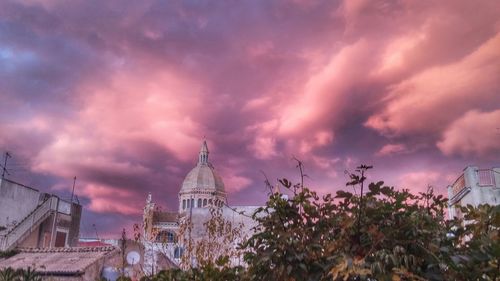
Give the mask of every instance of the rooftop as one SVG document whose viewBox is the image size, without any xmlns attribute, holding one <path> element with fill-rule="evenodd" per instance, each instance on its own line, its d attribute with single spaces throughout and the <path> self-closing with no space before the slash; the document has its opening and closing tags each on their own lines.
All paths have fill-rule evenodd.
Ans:
<svg viewBox="0 0 500 281">
<path fill-rule="evenodd" d="M 0 261 L 0 269 L 11 267 L 16 270 L 19 269 L 25 269 L 29 267 L 34 267 L 37 272 L 44 275 L 82 275 L 90 265 L 118 250 L 112 246 L 106 246 L 104 247 L 85 247 L 63 248 L 29 248 L 19 249 L 19 253 L 7 259 Z"/>
<path fill-rule="evenodd" d="M 154 211 L 153 216 L 153 224 L 160 222 L 178 222 L 178 213 L 174 212 L 168 212 Z"/>
</svg>

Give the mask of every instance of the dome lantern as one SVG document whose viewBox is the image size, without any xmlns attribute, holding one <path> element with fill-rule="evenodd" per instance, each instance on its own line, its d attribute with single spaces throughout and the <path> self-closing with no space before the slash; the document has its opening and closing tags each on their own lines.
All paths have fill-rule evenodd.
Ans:
<svg viewBox="0 0 500 281">
<path fill-rule="evenodd" d="M 209 151 L 208 148 L 206 141 L 207 140 L 204 140 L 201 147 L 199 154 L 198 165 L 205 165 L 209 163 L 208 160 Z"/>
</svg>

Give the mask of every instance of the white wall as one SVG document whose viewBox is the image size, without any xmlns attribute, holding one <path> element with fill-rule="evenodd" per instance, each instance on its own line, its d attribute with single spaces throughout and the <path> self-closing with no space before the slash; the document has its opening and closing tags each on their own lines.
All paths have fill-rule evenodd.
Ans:
<svg viewBox="0 0 500 281">
<path fill-rule="evenodd" d="M 38 205 L 40 197 L 40 191 L 3 179 L 5 180 L 0 179 L 0 226 L 6 226 L 14 221 L 20 222 L 24 218 L 34 210 Z"/>
</svg>

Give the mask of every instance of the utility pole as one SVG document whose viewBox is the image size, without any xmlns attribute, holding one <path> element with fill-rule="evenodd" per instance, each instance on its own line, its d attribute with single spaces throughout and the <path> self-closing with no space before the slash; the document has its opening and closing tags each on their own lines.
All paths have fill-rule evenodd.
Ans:
<svg viewBox="0 0 500 281">
<path fill-rule="evenodd" d="M 7 167 L 7 161 L 9 157 L 10 159 L 11 155 L 10 156 L 9 152 L 5 152 L 4 161 L 3 170 L 1 178 L 4 179 L 6 172 L 9 176 L 9 174 L 6 167 Z"/>
<path fill-rule="evenodd" d="M 101 241 L 100 240 L 99 236 L 97 230 L 97 229 L 95 224 L 92 224 L 93 229 L 94 228 L 96 235 L 97 240 Z"/>
<path fill-rule="evenodd" d="M 75 188 L 76 180 L 77 179 L 75 175 L 72 189 L 71 198 L 71 203 L 73 203 L 74 192 Z"/>
</svg>

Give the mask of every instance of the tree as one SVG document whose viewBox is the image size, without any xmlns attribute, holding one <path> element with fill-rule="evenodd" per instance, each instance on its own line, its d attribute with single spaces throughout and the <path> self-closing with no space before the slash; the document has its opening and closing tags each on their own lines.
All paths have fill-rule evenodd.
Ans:
<svg viewBox="0 0 500 281">
<path fill-rule="evenodd" d="M 241 223 L 234 223 L 224 218 L 221 207 L 209 207 L 210 217 L 207 221 L 203 223 L 205 234 L 203 238 L 193 238 L 192 232 L 193 224 L 190 216 L 186 216 L 180 223 L 179 238 L 179 244 L 187 247 L 181 259 L 181 267 L 185 269 L 196 267 L 201 268 L 209 266 L 219 268 L 236 263 L 243 258 L 243 251 L 237 247 L 239 243 L 243 242 L 246 238 L 243 234 L 242 230 L 243 226 Z"/>
<path fill-rule="evenodd" d="M 335 197 L 328 194 L 320 198 L 315 192 L 303 187 L 292 199 L 286 199 L 276 192 L 255 217 L 259 224 L 255 233 L 244 246 L 248 251 L 246 257 L 250 279 L 255 280 L 423 280 L 437 280 L 446 274 L 445 258 L 440 248 L 447 240 L 447 227 L 444 217 L 447 201 L 440 195 L 436 196 L 430 187 L 427 192 L 414 195 L 404 189 L 400 191 L 381 182 L 368 184 L 368 193 L 356 195 L 343 191 L 338 191 Z M 347 185 L 358 185 L 363 188 L 366 178 L 365 173 L 371 166 L 360 166 Z M 278 182 L 286 189 L 297 188 L 289 180 L 283 179 Z"/>
<path fill-rule="evenodd" d="M 455 219 L 449 222 L 450 236 L 448 249 L 453 249 L 447 253 L 448 260 L 447 264 L 450 268 L 455 280 L 500 280 L 500 205 L 495 206 L 481 205 L 476 208 L 469 205 L 467 206 L 462 206 L 461 210 L 464 215 L 463 219 Z"/>
<path fill-rule="evenodd" d="M 178 236 L 178 245 L 186 248 L 181 258 L 181 269 L 177 269 L 163 270 L 152 276 L 146 276 L 140 279 L 144 281 L 169 280 L 241 280 L 244 268 L 237 263 L 243 256 L 243 250 L 237 247 L 239 243 L 243 242 L 246 238 L 242 234 L 242 229 L 243 225 L 240 223 L 234 223 L 224 218 L 221 208 L 213 207 L 209 208 L 210 218 L 203 225 L 206 235 L 202 238 L 198 237 L 194 238 L 191 232 L 193 228 L 191 217 L 187 216 L 180 221 Z"/>
</svg>

